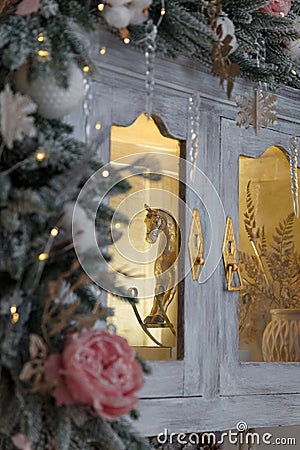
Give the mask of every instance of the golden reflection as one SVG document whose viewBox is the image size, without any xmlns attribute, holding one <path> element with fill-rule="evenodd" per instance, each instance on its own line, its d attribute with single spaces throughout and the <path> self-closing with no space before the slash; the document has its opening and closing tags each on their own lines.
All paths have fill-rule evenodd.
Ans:
<svg viewBox="0 0 300 450">
<path fill-rule="evenodd" d="M 120 238 L 117 245 L 125 251 L 121 252 L 111 245 L 109 249 L 112 266 L 117 270 L 125 271 L 129 275 L 142 278 L 145 291 L 149 291 L 149 284 L 154 295 L 150 296 L 145 296 L 141 287 L 139 291 L 138 313 L 142 319 L 151 316 L 159 316 L 158 311 L 154 308 L 156 295 L 155 265 L 161 252 L 160 242 L 152 244 L 146 241 L 146 227 L 144 222 L 146 215 L 144 204 L 170 211 L 175 220 L 178 221 L 179 207 L 179 163 L 174 163 L 175 158 L 171 160 L 168 171 L 164 171 L 162 176 L 156 176 L 153 169 L 156 163 L 160 167 L 159 154 L 167 154 L 180 157 L 180 144 L 178 140 L 163 136 L 155 122 L 152 118 L 148 120 L 145 115 L 140 115 L 133 124 L 127 127 L 113 126 L 111 130 L 111 159 L 113 166 L 118 170 L 127 170 L 131 173 L 128 181 L 131 187 L 127 193 L 111 197 L 110 206 L 115 210 L 121 205 L 126 205 L 125 211 L 128 225 L 120 220 L 117 221 Z M 108 306 L 114 309 L 113 323 L 117 328 L 118 334 L 123 335 L 142 357 L 146 359 L 176 359 L 177 339 L 168 327 L 156 327 L 157 324 L 147 323 L 147 328 L 157 341 L 163 344 L 165 348 L 157 347 L 143 330 L 142 326 L 138 322 L 132 309 L 127 303 L 121 302 L 108 295 Z M 165 312 L 168 308 L 168 317 L 174 328 L 177 336 L 177 303 L 178 293 L 174 292 L 165 303 Z M 130 155 L 134 155 L 134 164 L 127 168 L 118 159 Z M 144 176 L 139 173 L 135 175 L 135 166 L 145 167 Z M 135 254 L 140 255 L 140 261 L 135 261 Z M 152 172 L 147 172 L 147 160 Z M 127 289 L 132 289 L 129 277 Z M 168 205 L 164 199 L 166 192 L 168 197 Z M 143 153 L 147 153 L 146 157 L 138 157 Z"/>
<path fill-rule="evenodd" d="M 293 215 L 293 205 L 291 193 L 289 160 L 287 153 L 282 149 L 276 146 L 272 146 L 259 158 L 240 157 L 239 190 L 239 243 L 240 255 L 239 260 L 245 289 L 240 293 L 239 306 L 240 349 L 246 351 L 246 360 L 262 361 L 262 334 L 271 317 L 270 310 L 278 308 L 300 308 L 300 221 Z"/>
</svg>

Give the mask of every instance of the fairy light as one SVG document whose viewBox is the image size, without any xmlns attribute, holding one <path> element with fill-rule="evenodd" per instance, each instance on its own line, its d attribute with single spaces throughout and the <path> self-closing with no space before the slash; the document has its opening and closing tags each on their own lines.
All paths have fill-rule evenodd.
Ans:
<svg viewBox="0 0 300 450">
<path fill-rule="evenodd" d="M 130 43 L 130 38 L 129 37 L 125 37 L 123 40 L 124 44 L 126 44 L 126 45 Z"/>
<path fill-rule="evenodd" d="M 40 150 L 36 152 L 35 157 L 36 161 L 41 162 L 45 159 L 47 155 L 45 151 L 41 150 Z"/>
<path fill-rule="evenodd" d="M 10 312 L 12 315 L 16 313 L 17 312 L 17 308 L 16 305 L 12 305 L 10 309 Z"/>
<path fill-rule="evenodd" d="M 296 77 L 297 73 L 295 69 L 294 69 L 291 70 L 292 75 L 295 75 Z"/>
<path fill-rule="evenodd" d="M 116 229 L 120 229 L 121 227 L 121 223 L 117 222 L 115 225 L 115 227 Z"/>
<path fill-rule="evenodd" d="M 99 3 L 98 6 L 97 5 L 99 11 L 102 12 L 104 9 L 104 5 L 105 7 L 104 3 Z"/>
<path fill-rule="evenodd" d="M 12 317 L 11 321 L 14 325 L 15 324 L 19 321 L 19 315 L 16 311 L 13 315 L 12 313 Z"/>
<path fill-rule="evenodd" d="M 41 49 L 39 50 L 38 51 L 38 55 L 43 58 L 45 58 L 49 57 L 49 53 L 48 50 L 45 50 Z"/>
<path fill-rule="evenodd" d="M 95 129 L 99 131 L 101 128 L 101 123 L 99 122 L 98 121 L 95 125 Z"/>
<path fill-rule="evenodd" d="M 90 67 L 88 65 L 84 65 L 86 66 L 83 66 L 82 70 L 84 71 L 82 72 L 88 73 L 90 71 Z"/>
<path fill-rule="evenodd" d="M 38 260 L 40 261 L 44 261 L 48 259 L 49 255 L 48 253 L 40 253 L 38 256 Z"/>
<path fill-rule="evenodd" d="M 99 52 L 101 56 L 102 55 L 105 55 L 106 53 L 106 47 L 102 47 Z"/>
<path fill-rule="evenodd" d="M 280 12 L 280 16 L 282 17 L 286 17 L 285 16 L 284 12 Z"/>
<path fill-rule="evenodd" d="M 164 16 L 166 13 L 166 11 L 165 7 L 162 7 L 160 13 L 161 16 Z"/>
<path fill-rule="evenodd" d="M 110 174 L 108 170 L 104 170 L 102 173 L 102 176 L 105 178 L 109 177 Z"/>
<path fill-rule="evenodd" d="M 57 236 L 59 234 L 59 230 L 58 227 L 54 227 L 50 232 L 51 237 L 53 237 L 53 238 Z"/>
<path fill-rule="evenodd" d="M 38 35 L 37 41 L 38 40 L 40 42 L 44 42 L 45 38 L 43 33 L 41 31 Z"/>
</svg>

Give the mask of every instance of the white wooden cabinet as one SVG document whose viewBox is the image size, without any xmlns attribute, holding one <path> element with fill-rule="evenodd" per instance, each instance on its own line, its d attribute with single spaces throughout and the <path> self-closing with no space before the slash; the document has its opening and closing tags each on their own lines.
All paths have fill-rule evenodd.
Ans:
<svg viewBox="0 0 300 450">
<path fill-rule="evenodd" d="M 234 429 L 238 421 L 246 421 L 249 427 L 300 424 L 300 363 L 240 363 L 238 357 L 237 292 L 227 292 L 222 259 L 211 277 L 203 284 L 193 281 L 190 272 L 184 282 L 184 354 L 182 359 L 174 361 L 151 362 L 153 372 L 142 391 L 139 408 L 141 416 L 136 425 L 144 435 L 153 436 L 167 428 L 169 432 L 184 432 Z M 300 134 L 299 92 L 289 89 L 282 89 L 278 98 L 278 124 L 268 129 L 261 129 L 257 137 L 252 129 L 240 129 L 235 125 L 236 109 L 234 100 L 237 95 L 251 90 L 251 86 L 244 81 L 235 84 L 232 100 L 228 100 L 217 79 L 202 71 L 198 64 L 183 60 L 172 61 L 157 58 L 155 73 L 156 82 L 153 103 L 153 113 L 159 117 L 170 135 L 183 141 L 187 139 L 188 115 L 188 100 L 193 91 L 201 94 L 201 130 L 197 164 L 214 185 L 223 203 L 225 215 L 232 217 L 237 237 L 238 217 L 238 166 L 240 154 L 257 157 L 272 145 L 280 145 L 286 148 L 289 136 Z M 93 45 L 93 60 L 97 69 L 94 75 L 91 124 L 99 120 L 107 136 L 102 148 L 102 159 L 107 162 L 110 156 L 109 127 L 113 124 L 128 126 L 145 110 L 144 57 L 142 53 L 120 43 L 109 35 L 95 38 Z M 213 236 L 201 203 L 187 191 L 186 202 L 191 209 L 198 208 L 203 219 L 203 228 L 206 253 Z M 225 216 L 220 218 L 217 235 L 223 236 L 225 229 Z M 107 48 L 106 55 L 99 55 L 98 49 L 104 41 Z M 190 224 L 188 220 L 183 241 L 187 242 Z M 221 256 L 222 241 L 219 237 L 216 246 Z M 79 112 L 72 117 L 75 123 L 79 118 Z M 190 264 L 187 251 L 185 265 Z"/>
</svg>

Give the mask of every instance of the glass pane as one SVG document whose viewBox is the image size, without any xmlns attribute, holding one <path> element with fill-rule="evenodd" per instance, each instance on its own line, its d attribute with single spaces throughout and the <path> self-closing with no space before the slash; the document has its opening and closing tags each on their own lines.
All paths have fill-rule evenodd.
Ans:
<svg viewBox="0 0 300 450">
<path fill-rule="evenodd" d="M 257 159 L 240 156 L 239 185 L 239 244 L 240 254 L 239 259 L 244 285 L 239 297 L 239 317 L 240 359 L 244 361 L 300 361 L 300 343 L 299 336 L 300 314 L 300 220 L 294 216 L 290 180 L 289 158 L 284 150 L 273 145 Z"/>
<path fill-rule="evenodd" d="M 108 294 L 108 305 L 114 309 L 113 323 L 117 328 L 118 334 L 123 335 L 136 350 L 139 355 L 145 359 L 168 360 L 177 358 L 177 326 L 178 304 L 177 272 L 176 268 L 178 251 L 179 195 L 179 166 L 180 144 L 178 140 L 164 137 L 153 119 L 148 120 L 143 114 L 129 127 L 113 126 L 111 132 L 111 155 L 112 167 L 121 172 L 121 177 L 128 176 L 127 180 L 131 187 L 126 193 L 111 197 L 109 205 L 126 219 L 115 224 L 120 233 L 119 240 L 109 247 L 110 263 L 114 270 L 128 274 L 126 287 L 130 293 L 137 294 L 139 300 L 136 312 L 127 302 L 123 302 Z M 168 170 L 162 169 L 161 159 L 172 155 Z M 130 279 L 130 275 L 139 278 L 138 289 Z M 131 156 L 128 164 L 125 157 Z M 155 173 L 156 166 L 159 173 Z"/>
</svg>

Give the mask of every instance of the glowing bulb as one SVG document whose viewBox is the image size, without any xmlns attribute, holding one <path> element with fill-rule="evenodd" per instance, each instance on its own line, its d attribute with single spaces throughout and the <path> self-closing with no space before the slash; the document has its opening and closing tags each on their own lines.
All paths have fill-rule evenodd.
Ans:
<svg viewBox="0 0 300 450">
<path fill-rule="evenodd" d="M 99 3 L 98 5 L 98 9 L 101 13 L 104 9 L 104 5 L 105 6 L 103 3 Z"/>
<path fill-rule="evenodd" d="M 98 130 L 102 129 L 101 128 L 101 123 L 99 122 L 98 121 L 95 125 L 95 129 Z"/>
<path fill-rule="evenodd" d="M 285 16 L 284 12 L 280 12 L 280 16 L 282 17 L 286 17 Z"/>
<path fill-rule="evenodd" d="M 42 32 L 38 34 L 38 38 L 37 38 L 39 42 L 44 42 L 45 38 L 44 39 L 44 35 Z"/>
<path fill-rule="evenodd" d="M 39 51 L 38 49 L 38 55 L 41 57 L 45 58 L 49 57 L 49 53 L 48 50 L 44 50 L 40 49 Z"/>
<path fill-rule="evenodd" d="M 49 255 L 48 253 L 40 253 L 38 256 L 38 260 L 40 261 L 44 261 L 48 259 Z"/>
<path fill-rule="evenodd" d="M 102 173 L 102 176 L 105 178 L 107 178 L 110 174 L 108 170 L 104 170 Z"/>
<path fill-rule="evenodd" d="M 86 66 L 83 66 L 82 70 L 84 70 L 82 71 L 86 73 L 90 71 L 90 67 L 88 65 L 84 65 Z"/>
<path fill-rule="evenodd" d="M 41 162 L 45 159 L 47 155 L 46 154 L 43 150 L 38 150 L 40 151 L 37 151 L 35 155 L 35 159 L 39 162 Z"/>
<path fill-rule="evenodd" d="M 19 315 L 18 313 L 14 313 L 12 316 L 11 322 L 14 324 L 18 322 L 19 320 Z"/>
<path fill-rule="evenodd" d="M 291 72 L 293 75 L 297 75 L 297 74 L 296 70 L 292 69 Z"/>
<path fill-rule="evenodd" d="M 10 311 L 12 315 L 16 313 L 17 310 L 16 305 L 12 305 L 10 309 Z"/>
<path fill-rule="evenodd" d="M 99 52 L 102 56 L 103 55 L 106 53 L 106 47 L 102 47 Z"/>
<path fill-rule="evenodd" d="M 126 45 L 130 43 L 130 38 L 129 37 L 125 37 L 123 40 L 124 44 L 126 44 Z"/>
<path fill-rule="evenodd" d="M 164 16 L 166 13 L 166 9 L 163 7 L 162 7 L 160 12 L 161 16 Z"/>
<path fill-rule="evenodd" d="M 55 237 L 59 234 L 59 230 L 58 227 L 54 227 L 50 232 L 51 237 Z"/>
<path fill-rule="evenodd" d="M 118 221 L 115 225 L 116 230 L 117 229 L 120 229 L 121 227 L 121 225 Z"/>
</svg>

